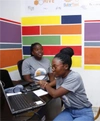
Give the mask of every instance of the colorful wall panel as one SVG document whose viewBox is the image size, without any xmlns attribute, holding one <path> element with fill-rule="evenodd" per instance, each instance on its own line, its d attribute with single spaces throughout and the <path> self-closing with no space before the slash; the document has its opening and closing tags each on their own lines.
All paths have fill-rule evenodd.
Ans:
<svg viewBox="0 0 100 121">
<path fill-rule="evenodd" d="M 30 45 L 35 42 L 38 42 L 42 44 L 43 46 L 44 52 L 44 56 L 52 60 L 53 56 L 59 52 L 60 50 L 61 49 L 67 46 L 69 46 L 73 48 L 75 52 L 75 54 L 72 59 L 73 59 L 73 67 L 81 67 L 82 65 L 82 29 L 82 20 L 81 15 L 63 15 L 61 16 L 41 16 L 23 17 L 22 20 L 21 24 L 22 26 L 22 32 L 23 50 L 23 54 L 24 58 L 26 58 L 30 56 Z"/>
<path fill-rule="evenodd" d="M 18 22 L 2 18 L 0 18 L 1 31 L 0 34 L 1 32 L 0 37 L 0 68 L 5 68 L 9 71 L 17 70 L 17 66 L 16 65 L 19 60 L 22 59 L 22 50 L 21 35 L 21 24 Z"/>
<path fill-rule="evenodd" d="M 92 69 L 100 70 L 100 23 L 99 19 L 98 21 L 94 20 L 96 21 L 91 20 L 93 21 L 89 20 L 91 21 L 87 20 L 89 21 L 85 21 L 84 37 L 85 38 L 84 45 L 85 46 L 84 49 L 84 62 L 85 66 L 84 67 L 85 69 L 89 69 L 94 70 Z"/>
</svg>

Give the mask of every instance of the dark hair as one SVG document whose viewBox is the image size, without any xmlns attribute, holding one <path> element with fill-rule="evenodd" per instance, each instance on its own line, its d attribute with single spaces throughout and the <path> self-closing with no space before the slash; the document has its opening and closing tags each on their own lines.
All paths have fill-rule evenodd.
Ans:
<svg viewBox="0 0 100 121">
<path fill-rule="evenodd" d="M 69 70 L 72 64 L 72 59 L 71 58 L 74 54 L 74 52 L 72 48 L 68 47 L 65 48 L 62 49 L 62 51 L 61 49 L 59 53 L 54 56 L 54 58 L 59 58 L 62 62 L 64 64 L 68 64 L 69 68 L 68 66 L 68 70 Z"/>
<path fill-rule="evenodd" d="M 68 47 L 61 49 L 60 52 L 66 54 L 68 54 L 71 58 L 74 54 L 74 52 L 72 48 L 71 47 Z"/>
<path fill-rule="evenodd" d="M 36 45 L 38 45 L 43 46 L 39 43 L 33 43 L 32 45 L 31 43 L 30 51 L 30 55 L 33 56 L 32 53 L 33 50 Z"/>
</svg>

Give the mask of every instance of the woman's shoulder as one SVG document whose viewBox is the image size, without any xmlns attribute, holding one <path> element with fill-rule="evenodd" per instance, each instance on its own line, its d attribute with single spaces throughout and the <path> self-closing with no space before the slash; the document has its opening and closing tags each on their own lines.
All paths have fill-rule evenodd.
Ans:
<svg viewBox="0 0 100 121">
<path fill-rule="evenodd" d="M 31 56 L 29 57 L 24 59 L 24 62 L 27 62 L 32 61 L 33 57 Z"/>
<path fill-rule="evenodd" d="M 44 57 L 43 56 L 42 60 L 47 62 L 51 62 L 50 61 L 48 58 Z"/>
<path fill-rule="evenodd" d="M 74 71 L 71 71 L 69 75 L 75 78 L 76 76 L 76 78 L 81 77 L 79 73 Z"/>
</svg>

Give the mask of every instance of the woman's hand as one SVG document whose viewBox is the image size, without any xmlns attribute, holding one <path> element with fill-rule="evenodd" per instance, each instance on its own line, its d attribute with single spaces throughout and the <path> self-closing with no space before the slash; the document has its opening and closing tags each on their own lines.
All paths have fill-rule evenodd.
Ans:
<svg viewBox="0 0 100 121">
<path fill-rule="evenodd" d="M 48 84 L 47 81 L 43 80 L 41 80 L 36 83 L 39 84 L 41 88 L 45 89 L 46 85 Z"/>
</svg>

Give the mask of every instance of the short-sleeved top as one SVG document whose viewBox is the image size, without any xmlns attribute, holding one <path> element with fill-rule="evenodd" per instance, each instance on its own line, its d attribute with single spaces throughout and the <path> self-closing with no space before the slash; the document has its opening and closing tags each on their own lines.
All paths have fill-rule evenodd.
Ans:
<svg viewBox="0 0 100 121">
<path fill-rule="evenodd" d="M 66 76 L 68 77 L 62 78 L 57 78 L 56 84 L 56 88 L 62 87 L 66 89 L 67 90 L 69 90 L 69 92 L 61 97 L 64 103 L 66 108 L 70 108 L 70 107 L 79 109 L 82 108 L 87 107 L 91 107 L 92 105 L 88 99 L 86 94 L 85 91 L 84 85 L 81 77 L 79 73 L 73 71 L 69 71 L 71 72 Z"/>
<path fill-rule="evenodd" d="M 46 58 L 42 57 L 42 59 L 41 60 L 37 60 L 33 57 L 35 56 L 32 56 L 28 58 L 23 61 L 22 68 L 22 75 L 26 75 L 30 74 L 31 78 L 36 81 L 37 80 L 48 80 L 48 73 L 52 73 L 52 70 L 50 60 Z"/>
</svg>

